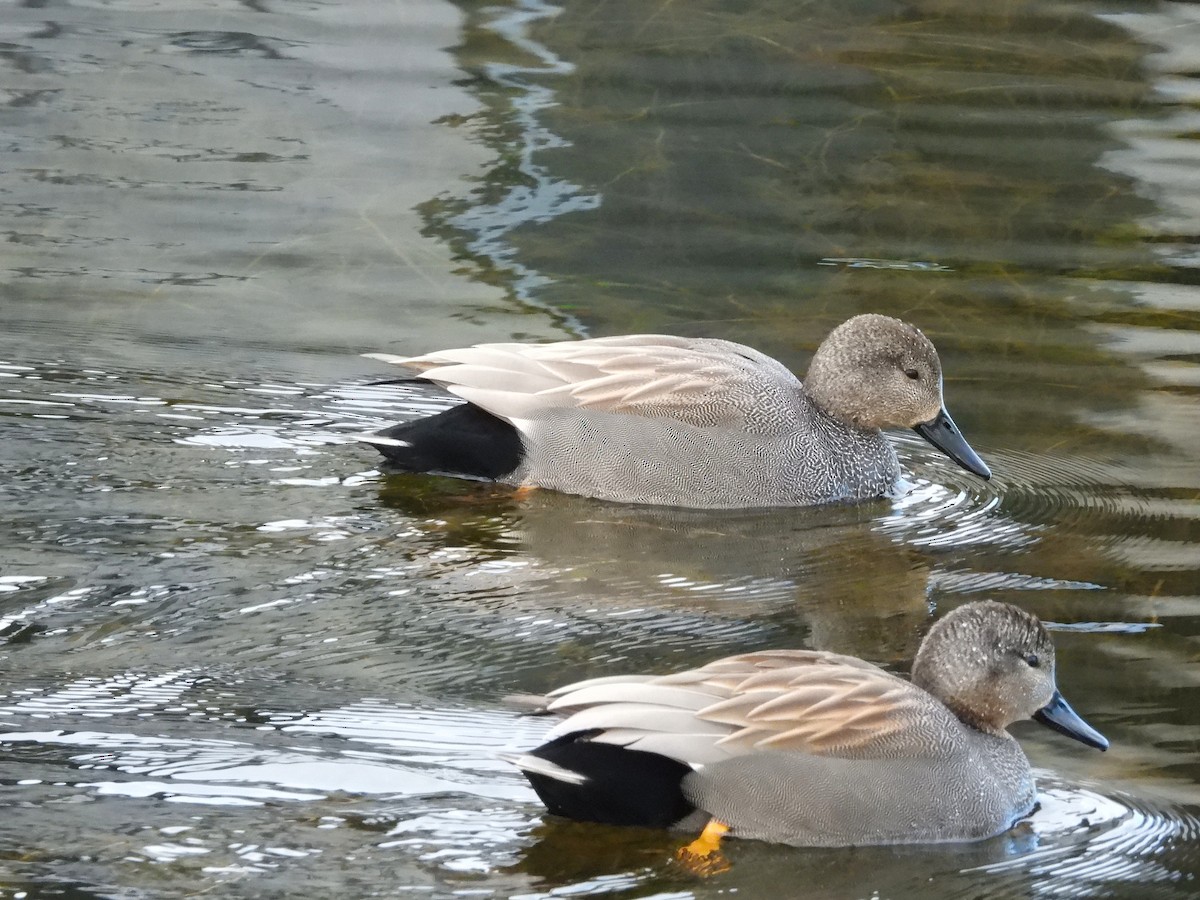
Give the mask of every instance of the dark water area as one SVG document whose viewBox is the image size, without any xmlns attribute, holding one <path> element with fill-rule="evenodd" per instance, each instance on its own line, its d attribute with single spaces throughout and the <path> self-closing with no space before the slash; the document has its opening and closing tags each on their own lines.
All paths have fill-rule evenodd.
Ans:
<svg viewBox="0 0 1200 900">
<path fill-rule="evenodd" d="M 1200 10 L 1186 2 L 630 2 L 28 2 L 0 13 L 0 897 L 612 896 L 617 897 L 1194 897 L 1200 865 Z M 1015 728 L 1038 774 L 1040 809 L 1008 834 L 973 845 L 811 850 L 732 842 L 727 872 L 701 879 L 672 862 L 682 836 L 555 822 L 498 753 L 533 746 L 549 726 L 511 710 L 503 697 L 619 670 L 667 671 L 766 646 L 833 649 L 904 669 L 932 616 L 984 596 L 1020 604 L 1053 625 L 1063 693 L 1114 745 L 1101 755 L 1029 723 Z M 940 347 L 950 411 L 997 476 L 983 484 L 910 436 L 895 436 L 908 481 L 897 497 L 845 508 L 727 512 L 638 508 L 431 477 L 384 476 L 357 434 L 448 405 L 428 388 L 370 384 L 390 374 L 360 352 L 412 353 L 473 342 L 653 331 L 740 339 L 803 371 L 821 336 L 845 317 L 871 310 L 917 323 Z"/>
</svg>

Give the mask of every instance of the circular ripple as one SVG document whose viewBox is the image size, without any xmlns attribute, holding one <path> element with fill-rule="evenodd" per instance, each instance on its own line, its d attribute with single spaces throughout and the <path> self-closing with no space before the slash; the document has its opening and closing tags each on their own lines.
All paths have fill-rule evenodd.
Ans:
<svg viewBox="0 0 1200 900">
<path fill-rule="evenodd" d="M 997 479 L 986 482 L 957 466 L 915 436 L 897 435 L 896 442 L 906 476 L 894 492 L 892 513 L 880 522 L 880 529 L 919 546 L 939 549 L 984 545 L 1004 547 L 1021 547 L 1035 540 L 1037 529 L 1000 511 L 1004 501 L 1001 482 Z"/>
<path fill-rule="evenodd" d="M 1120 885 L 1152 895 L 1156 888 L 1183 887 L 1200 858 L 1196 841 L 1200 833 L 1200 818 L 1190 809 L 1155 805 L 1150 799 L 1055 782 L 1053 777 L 1039 772 L 1041 807 L 1023 827 L 1032 831 L 1031 849 L 1010 859 L 965 870 L 1020 878 L 1023 882 L 1032 877 L 1049 893 L 1059 896 L 1094 896 L 1108 892 Z"/>
</svg>

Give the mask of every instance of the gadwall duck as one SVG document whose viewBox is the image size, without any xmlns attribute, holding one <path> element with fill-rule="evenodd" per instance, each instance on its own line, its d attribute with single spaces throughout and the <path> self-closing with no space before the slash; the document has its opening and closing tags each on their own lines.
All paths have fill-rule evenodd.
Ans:
<svg viewBox="0 0 1200 900">
<path fill-rule="evenodd" d="M 1039 619 L 1014 606 L 988 601 L 963 605 L 935 623 L 921 644 L 908 681 L 860 659 L 825 652 L 794 650 L 765 651 L 725 658 L 696 669 L 665 676 L 617 676 L 578 682 L 549 693 L 542 710 L 567 715 L 537 750 L 503 757 L 522 769 L 551 813 L 577 820 L 640 826 L 698 828 L 708 820 L 705 836 L 732 835 L 808 847 L 977 840 L 1003 832 L 1034 809 L 1036 789 L 1028 760 L 1006 727 L 1029 717 L 1101 751 L 1109 744 L 1071 709 L 1055 686 L 1055 648 Z"/>
<path fill-rule="evenodd" d="M 369 357 L 406 367 L 468 403 L 364 437 L 397 469 L 488 479 L 623 502 L 706 508 L 794 506 L 877 497 L 886 494 L 901 477 L 897 456 L 880 429 L 909 426 L 963 467 L 985 479 L 992 473 L 962 437 L 943 405 L 941 365 L 933 343 L 915 327 L 883 315 L 857 315 L 833 330 L 816 350 L 803 385 L 783 364 L 751 348 L 724 340 L 638 335 L 541 344 L 486 344 L 407 358 L 375 353 Z"/>
</svg>

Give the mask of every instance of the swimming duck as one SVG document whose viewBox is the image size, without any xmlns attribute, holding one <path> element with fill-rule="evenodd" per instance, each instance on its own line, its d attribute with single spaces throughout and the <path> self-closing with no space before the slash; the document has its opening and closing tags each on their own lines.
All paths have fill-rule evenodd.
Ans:
<svg viewBox="0 0 1200 900">
<path fill-rule="evenodd" d="M 1055 686 L 1055 648 L 1039 619 L 1013 605 L 984 601 L 961 606 L 935 623 L 921 644 L 908 681 L 863 660 L 826 652 L 799 650 L 762 651 L 721 659 L 696 669 L 663 676 L 619 675 L 570 684 L 547 694 L 542 710 L 566 716 L 543 745 L 527 753 L 503 755 L 522 770 L 551 813 L 573 819 L 623 825 L 696 828 L 708 821 L 702 839 L 730 835 L 804 846 L 834 846 L 976 840 L 1002 833 L 1033 810 L 1036 789 L 1028 760 L 1007 727 L 1029 717 L 1092 747 L 1105 750 L 1109 742 L 1075 713 Z"/>
<path fill-rule="evenodd" d="M 886 494 L 901 477 L 896 453 L 880 429 L 909 426 L 963 467 L 986 480 L 992 473 L 961 435 L 943 404 L 941 364 L 932 342 L 916 328 L 895 318 L 871 314 L 854 316 L 833 330 L 816 350 L 803 384 L 781 363 L 752 348 L 725 340 L 638 335 L 538 344 L 485 344 L 407 358 L 378 353 L 367 356 L 406 367 L 468 402 L 460 406 L 363 437 L 381 451 L 393 468 L 543 487 L 612 501 L 703 508 L 794 506 L 872 498 Z"/>
</svg>

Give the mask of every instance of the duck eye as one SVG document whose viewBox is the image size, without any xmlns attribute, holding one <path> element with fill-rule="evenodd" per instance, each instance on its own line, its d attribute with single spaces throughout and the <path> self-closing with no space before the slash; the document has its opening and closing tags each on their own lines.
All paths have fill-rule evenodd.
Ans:
<svg viewBox="0 0 1200 900">
<path fill-rule="evenodd" d="M 1040 660 L 1038 655 L 1034 653 L 1029 653 L 1024 658 L 1025 662 L 1032 668 L 1038 668 L 1040 665 Z"/>
<path fill-rule="evenodd" d="M 911 380 L 919 380 L 920 374 L 918 370 L 911 368 L 904 370 L 904 374 Z"/>
</svg>

